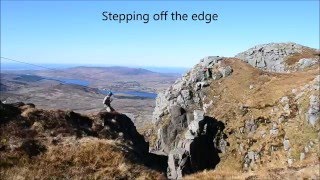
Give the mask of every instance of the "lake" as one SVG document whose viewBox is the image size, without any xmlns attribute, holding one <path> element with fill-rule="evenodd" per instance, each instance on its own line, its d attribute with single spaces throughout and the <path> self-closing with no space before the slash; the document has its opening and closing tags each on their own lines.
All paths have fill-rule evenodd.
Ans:
<svg viewBox="0 0 320 180">
<path fill-rule="evenodd" d="M 74 79 L 64 79 L 61 78 L 57 79 L 57 80 L 65 84 L 71 84 L 84 86 L 88 86 L 89 84 L 89 82 L 84 80 Z"/>
<path fill-rule="evenodd" d="M 121 94 L 127 95 L 139 97 L 144 98 L 152 99 L 156 99 L 157 95 L 156 93 L 147 92 L 141 91 L 133 91 L 127 90 L 129 91 L 112 91 L 114 95 L 123 95 Z M 109 92 L 109 90 L 100 90 L 101 93 L 107 95 Z"/>
<path fill-rule="evenodd" d="M 125 91 L 113 91 L 114 95 L 128 95 L 138 97 L 151 99 L 155 99 L 157 96 L 157 94 L 156 93 L 140 91 L 134 91 L 129 90 Z M 84 86 L 88 86 L 89 84 L 89 82 L 84 80 L 76 79 L 72 79 L 56 78 L 51 80 L 56 80 L 61 82 L 65 84 L 78 85 Z M 109 91 L 110 90 L 99 90 L 101 94 L 107 95 Z"/>
</svg>

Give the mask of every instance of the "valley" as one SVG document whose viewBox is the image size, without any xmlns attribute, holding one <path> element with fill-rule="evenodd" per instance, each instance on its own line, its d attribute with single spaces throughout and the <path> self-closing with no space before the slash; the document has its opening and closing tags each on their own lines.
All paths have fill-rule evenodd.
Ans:
<svg viewBox="0 0 320 180">
<path fill-rule="evenodd" d="M 28 71 L 30 70 L 6 71 L 1 73 L 1 100 L 10 103 L 16 102 L 35 103 L 39 108 L 50 109 L 66 109 L 81 113 L 89 113 L 104 110 L 102 102 L 105 95 L 111 90 L 114 94 L 114 100 L 111 105 L 117 110 L 119 109 L 124 113 L 131 117 L 139 128 L 145 123 L 151 122 L 153 108 L 155 107 L 155 99 L 158 91 L 161 91 L 175 81 L 179 74 L 167 73 L 158 73 L 150 71 L 144 69 L 120 67 L 107 67 L 103 68 L 95 67 L 76 67 L 57 71 L 47 70 Z"/>
</svg>

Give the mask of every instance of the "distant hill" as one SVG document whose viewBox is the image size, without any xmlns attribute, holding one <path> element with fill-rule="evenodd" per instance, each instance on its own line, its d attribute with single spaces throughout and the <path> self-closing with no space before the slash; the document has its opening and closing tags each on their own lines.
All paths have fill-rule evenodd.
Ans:
<svg viewBox="0 0 320 180">
<path fill-rule="evenodd" d="M 147 75 L 158 74 L 158 73 L 148 70 L 140 68 L 133 68 L 120 66 L 102 67 L 91 67 L 79 66 L 81 67 L 70 68 L 70 70 L 75 71 L 81 71 L 84 69 L 90 71 L 101 71 L 101 73 L 105 72 L 106 73 L 112 73 L 122 75 Z"/>
<path fill-rule="evenodd" d="M 37 104 L 39 108 L 50 109 L 70 109 L 80 113 L 95 112 L 103 108 L 102 101 L 105 95 L 102 93 L 103 89 L 114 91 L 115 96 L 112 104 L 115 109 L 120 109 L 125 113 L 130 114 L 137 127 L 141 127 L 140 124 L 145 124 L 145 121 L 149 122 L 152 117 L 152 111 L 154 107 L 154 99 L 145 97 L 146 94 L 155 96 L 156 93 L 169 87 L 179 76 L 178 74 L 153 72 L 142 68 L 132 68 L 126 67 L 115 66 L 111 67 L 75 67 L 54 71 L 50 70 L 16 71 L 7 71 L 1 74 L 1 95 L 0 99 L 9 103 L 18 102 L 16 101 L 31 102 Z"/>
<path fill-rule="evenodd" d="M 163 73 L 155 72 L 141 68 L 135 68 L 118 66 L 104 67 L 92 67 L 81 66 L 77 67 L 73 67 L 64 69 L 50 70 L 29 70 L 5 71 L 5 74 L 13 74 L 28 75 L 28 78 L 35 77 L 42 77 L 48 79 L 68 79 L 77 80 L 85 82 L 91 87 L 102 89 L 122 90 L 132 90 L 141 91 L 156 92 L 162 90 L 166 88 L 176 80 L 181 75 L 178 73 Z M 22 80 L 26 78 L 21 79 L 19 76 L 20 80 Z"/>
</svg>

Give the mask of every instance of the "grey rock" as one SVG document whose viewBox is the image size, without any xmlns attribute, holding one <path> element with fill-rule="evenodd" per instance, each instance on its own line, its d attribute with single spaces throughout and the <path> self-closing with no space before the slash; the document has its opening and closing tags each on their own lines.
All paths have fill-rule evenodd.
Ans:
<svg viewBox="0 0 320 180">
<path fill-rule="evenodd" d="M 189 130 L 187 130 L 184 135 L 186 137 L 184 138 L 188 140 L 192 140 L 197 136 L 195 135 L 198 135 L 193 132 Z"/>
<path fill-rule="evenodd" d="M 184 109 L 177 105 L 173 105 L 169 107 L 170 109 L 169 108 L 169 113 L 170 113 L 172 118 L 176 118 L 180 116 L 184 113 Z"/>
<path fill-rule="evenodd" d="M 304 59 L 300 59 L 297 66 L 298 66 L 299 69 L 304 69 L 311 66 L 316 64 L 317 62 L 317 60 L 316 59 L 302 58 Z"/>
<path fill-rule="evenodd" d="M 288 158 L 288 160 L 287 161 L 289 166 L 292 166 L 293 162 L 293 159 L 292 158 Z"/>
<path fill-rule="evenodd" d="M 253 66 L 263 70 L 274 72 L 286 72 L 286 69 L 285 58 L 293 54 L 303 52 L 301 51 L 307 47 L 293 43 L 271 43 L 269 44 L 265 44 L 256 46 L 244 52 L 237 54 L 235 57 L 240 59 L 248 63 Z"/>
<path fill-rule="evenodd" d="M 204 118 L 204 111 L 199 110 L 195 110 L 193 114 L 193 120 L 189 123 L 187 131 L 185 133 L 185 139 L 193 139 L 199 135 L 198 133 L 199 131 L 200 125 L 199 127 L 200 120 L 201 122 Z"/>
<path fill-rule="evenodd" d="M 257 161 L 260 157 L 260 156 L 257 152 L 251 151 L 249 151 L 244 157 L 244 167 L 247 168 L 251 166 L 255 166 L 253 165 L 256 163 L 256 159 Z"/>
<path fill-rule="evenodd" d="M 255 153 L 255 160 L 259 160 L 260 158 L 260 154 L 259 153 Z"/>
<path fill-rule="evenodd" d="M 253 151 L 249 151 L 248 154 L 248 158 L 252 161 L 254 162 L 255 158 L 255 153 Z"/>
<path fill-rule="evenodd" d="M 314 143 L 313 141 L 310 141 L 309 144 L 311 147 L 315 144 Z"/>
<path fill-rule="evenodd" d="M 285 106 L 283 108 L 284 112 L 288 113 L 289 115 L 290 111 L 290 107 L 289 104 L 285 104 Z"/>
<path fill-rule="evenodd" d="M 234 71 L 233 70 L 230 66 L 225 66 L 227 67 L 220 67 L 219 70 L 220 74 L 221 73 L 223 77 L 228 77 L 226 76 L 232 75 L 230 74 Z"/>
<path fill-rule="evenodd" d="M 221 79 L 223 76 L 221 72 L 219 71 L 214 71 L 211 76 L 212 76 L 212 79 L 215 80 Z"/>
<path fill-rule="evenodd" d="M 278 125 L 275 121 L 272 126 L 272 129 L 275 129 L 273 130 L 278 129 Z"/>
<path fill-rule="evenodd" d="M 319 101 L 319 97 L 315 95 L 311 95 L 310 98 L 310 102 L 308 112 L 306 114 L 306 118 L 309 123 L 313 126 L 315 126 L 319 120 L 320 113 L 319 108 L 320 104 Z"/>
<path fill-rule="evenodd" d="M 159 121 L 162 116 L 166 113 L 166 110 L 169 104 L 169 102 L 167 98 L 166 97 L 164 92 L 160 92 L 157 97 L 156 100 L 156 105 L 153 112 L 153 119 L 152 119 L 154 123 Z"/>
<path fill-rule="evenodd" d="M 227 145 L 227 141 L 223 139 L 220 139 L 219 144 L 219 145 L 218 149 L 223 153 L 227 152 L 226 151 Z"/>
<path fill-rule="evenodd" d="M 284 116 L 280 116 L 278 120 L 278 123 L 280 123 L 284 122 L 285 119 Z"/>
<path fill-rule="evenodd" d="M 315 79 L 313 81 L 313 89 L 319 91 L 320 89 L 320 75 L 317 75 Z"/>
<path fill-rule="evenodd" d="M 292 89 L 292 93 L 295 94 L 297 94 L 298 90 L 297 92 L 297 89 Z"/>
<path fill-rule="evenodd" d="M 240 155 L 241 154 L 245 152 L 244 145 L 241 143 L 239 146 Z"/>
<path fill-rule="evenodd" d="M 204 111 L 196 110 L 194 112 L 194 120 L 190 122 L 189 126 L 188 124 L 188 129 L 187 133 L 188 133 L 187 135 L 189 136 L 188 130 L 192 135 L 193 135 L 197 136 L 199 131 L 199 122 L 203 120 L 204 118 Z"/>
<path fill-rule="evenodd" d="M 181 130 L 187 127 L 188 125 L 186 114 L 186 111 L 181 107 L 177 105 L 173 105 L 169 107 L 169 112 L 171 115 L 171 124 L 177 129 Z"/>
<path fill-rule="evenodd" d="M 186 107 L 186 100 L 181 96 L 183 95 L 179 95 L 176 99 L 176 101 L 180 106 L 185 107 Z"/>
<path fill-rule="evenodd" d="M 247 120 L 245 123 L 245 128 L 247 133 L 254 132 L 255 132 L 256 128 L 257 130 L 257 125 L 252 118 L 251 120 Z"/>
<path fill-rule="evenodd" d="M 185 171 L 185 165 L 187 161 L 187 158 L 185 150 L 181 148 L 177 149 L 171 150 L 168 156 L 168 164 L 167 177 L 170 179 L 182 179 L 182 174 L 184 174 L 183 171 Z"/>
<path fill-rule="evenodd" d="M 287 114 L 290 114 L 290 108 L 289 103 L 290 101 L 288 97 L 286 96 L 285 96 L 280 99 L 280 103 L 281 103 L 283 107 L 283 111 Z"/>
<path fill-rule="evenodd" d="M 223 57 L 215 56 L 209 56 L 207 57 L 206 57 L 200 60 L 200 65 L 202 65 L 204 67 L 209 67 L 209 68 L 213 66 L 215 64 L 219 63 L 219 61 L 223 60 Z"/>
<path fill-rule="evenodd" d="M 240 110 L 242 116 L 243 116 L 249 112 L 249 106 L 242 104 L 239 106 L 239 110 Z"/>
<path fill-rule="evenodd" d="M 317 75 L 315 79 L 314 80 L 314 81 L 319 83 L 320 81 L 320 75 Z"/>
<path fill-rule="evenodd" d="M 289 103 L 289 98 L 286 96 L 285 96 L 280 99 L 280 103 L 282 103 L 284 105 Z"/>
<path fill-rule="evenodd" d="M 289 140 L 284 140 L 283 142 L 284 150 L 288 151 L 290 148 L 291 147 L 290 142 Z"/>
<path fill-rule="evenodd" d="M 304 160 L 305 158 L 305 153 L 301 152 L 303 153 L 300 153 L 300 161 Z"/>
<path fill-rule="evenodd" d="M 270 135 L 274 135 L 274 136 L 278 135 L 279 131 L 278 129 L 271 129 L 270 131 Z"/>
<path fill-rule="evenodd" d="M 197 82 L 204 81 L 205 79 L 205 72 L 203 67 L 201 66 L 196 66 L 189 72 L 190 76 L 189 79 L 187 83 L 190 84 L 196 83 Z"/>
<path fill-rule="evenodd" d="M 183 98 L 183 99 L 188 100 L 190 100 L 192 97 L 191 98 L 192 94 L 190 90 L 183 90 L 182 89 L 181 94 Z"/>
<path fill-rule="evenodd" d="M 213 120 L 209 119 L 209 121 L 204 118 L 204 112 L 197 109 L 194 113 L 194 120 L 192 120 L 188 127 L 188 131 L 184 134 L 186 139 L 182 139 L 178 142 L 176 147 L 171 150 L 168 155 L 168 167 L 167 174 L 168 178 L 173 179 L 181 179 L 183 175 L 188 174 L 202 170 L 206 169 L 210 169 L 214 168 L 217 162 L 218 157 L 215 145 L 218 142 L 220 150 L 226 152 L 227 142 L 223 139 L 219 138 L 220 136 L 215 136 L 215 134 L 211 134 L 209 130 L 216 128 L 217 124 L 213 123 Z M 191 136 L 191 138 L 187 138 L 187 136 Z"/>
<path fill-rule="evenodd" d="M 201 90 L 203 88 L 209 86 L 209 83 L 207 81 L 203 81 L 201 82 L 197 82 L 194 89 L 195 89 L 195 91 Z"/>
<path fill-rule="evenodd" d="M 194 120 L 199 121 L 203 120 L 204 116 L 204 111 L 198 110 L 194 110 L 194 114 L 193 112 L 194 116 Z"/>
<path fill-rule="evenodd" d="M 207 110 L 211 105 L 212 107 L 213 101 L 211 100 L 207 103 L 203 104 L 203 111 L 206 112 L 207 112 Z"/>
</svg>

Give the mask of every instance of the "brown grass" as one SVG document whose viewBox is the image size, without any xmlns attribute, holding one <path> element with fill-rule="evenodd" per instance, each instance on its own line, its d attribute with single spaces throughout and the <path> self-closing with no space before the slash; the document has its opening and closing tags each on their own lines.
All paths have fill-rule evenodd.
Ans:
<svg viewBox="0 0 320 180">
<path fill-rule="evenodd" d="M 319 164 L 309 164 L 309 166 L 305 166 L 296 168 L 267 168 L 263 170 L 253 171 L 244 173 L 240 172 L 236 173 L 234 172 L 230 172 L 226 170 L 222 171 L 206 171 L 187 176 L 183 179 L 188 180 L 195 180 L 199 179 L 204 180 L 250 180 L 254 179 L 261 180 L 271 179 L 278 180 L 304 179 L 319 179 L 320 177 L 319 168 L 320 168 Z"/>
<path fill-rule="evenodd" d="M 76 142 L 72 142 L 75 140 L 69 139 L 65 139 L 63 145 L 61 145 L 49 148 L 47 152 L 40 156 L 32 159 L 25 158 L 21 158 L 18 164 L 11 168 L 1 170 L 2 177 L 6 179 L 18 179 L 22 177 L 26 179 L 104 179 L 156 179 L 164 176 L 159 173 L 149 169 L 141 165 L 131 161 L 131 155 L 122 148 L 122 145 L 110 140 L 100 140 L 96 138 L 84 138 Z"/>
<path fill-rule="evenodd" d="M 24 107 L 21 112 L 16 112 L 15 117 L 10 119 L 0 126 L 0 179 L 158 179 L 164 178 L 163 174 L 144 165 L 143 164 L 148 157 L 143 150 L 135 149 L 135 144 L 131 141 L 118 136 L 117 128 L 106 131 L 92 131 L 92 122 L 100 124 L 103 119 L 107 118 L 111 119 L 115 116 L 121 116 L 121 114 L 113 113 L 100 113 L 87 117 L 76 113 L 59 110 L 46 110 Z M 109 139 L 109 134 L 115 134 L 114 140 Z"/>
<path fill-rule="evenodd" d="M 240 105 L 247 105 L 252 111 L 259 110 L 259 115 L 263 117 L 268 117 L 270 112 L 265 112 L 265 114 L 261 114 L 261 110 L 272 106 L 278 102 L 280 98 L 289 94 L 290 94 L 292 89 L 299 87 L 313 80 L 318 73 L 318 69 L 314 68 L 307 71 L 285 74 L 263 72 L 237 59 L 230 59 L 225 62 L 229 65 L 231 65 L 234 71 L 232 75 L 219 81 L 214 81 L 206 91 L 205 93 L 208 97 L 207 100 L 216 99 L 212 109 L 208 109 L 211 115 L 220 119 L 229 119 L 235 117 L 231 114 L 239 115 L 238 109 Z M 248 88 L 251 84 L 255 87 L 252 89 Z"/>
<path fill-rule="evenodd" d="M 207 109 L 208 115 L 216 118 L 225 123 L 226 127 L 225 132 L 228 136 L 227 140 L 230 144 L 227 154 L 220 154 L 221 161 L 215 170 L 189 176 L 185 179 L 244 179 L 257 177 L 259 179 L 273 179 L 278 177 L 278 172 L 274 173 L 275 169 L 287 167 L 287 153 L 283 148 L 283 139 L 286 134 L 292 144 L 292 155 L 295 159 L 293 165 L 299 169 L 307 165 L 318 164 L 320 162 L 311 161 L 319 150 L 315 149 L 307 155 L 305 160 L 300 162 L 299 157 L 306 143 L 318 137 L 317 129 L 310 127 L 306 122 L 304 113 L 309 106 L 309 99 L 310 93 L 305 93 L 302 98 L 303 100 L 297 104 L 292 93 L 292 89 L 297 89 L 311 82 L 318 75 L 319 71 L 315 66 L 303 71 L 286 74 L 265 72 L 255 68 L 237 59 L 228 59 L 225 63 L 233 68 L 233 72 L 231 76 L 212 82 L 209 88 L 205 89 L 206 101 L 213 100 L 214 104 Z M 243 172 L 242 165 L 244 154 L 239 154 L 239 144 L 242 143 L 245 151 L 251 150 L 262 153 L 261 160 L 250 170 L 256 170 L 252 174 Z M 283 112 L 283 107 L 279 101 L 284 95 L 289 97 L 290 114 L 285 118 L 288 123 L 279 124 L 279 134 L 275 136 L 271 136 L 269 132 L 272 126 L 273 122 L 278 122 L 278 119 Z M 239 129 L 244 126 L 247 120 L 260 118 L 265 119 L 269 123 L 260 123 L 254 133 L 249 136 L 248 133 L 241 134 Z M 241 112 L 240 106 L 247 106 L 249 110 L 245 113 Z M 266 136 L 262 139 L 260 132 L 265 131 Z M 274 151 L 271 151 L 271 146 L 278 148 Z M 271 169 L 272 173 L 261 170 Z M 299 114 L 297 107 L 304 114 Z M 274 108 L 280 109 L 272 113 Z M 250 89 L 250 85 L 254 86 Z M 294 172 L 287 173 L 293 174 Z"/>
</svg>

